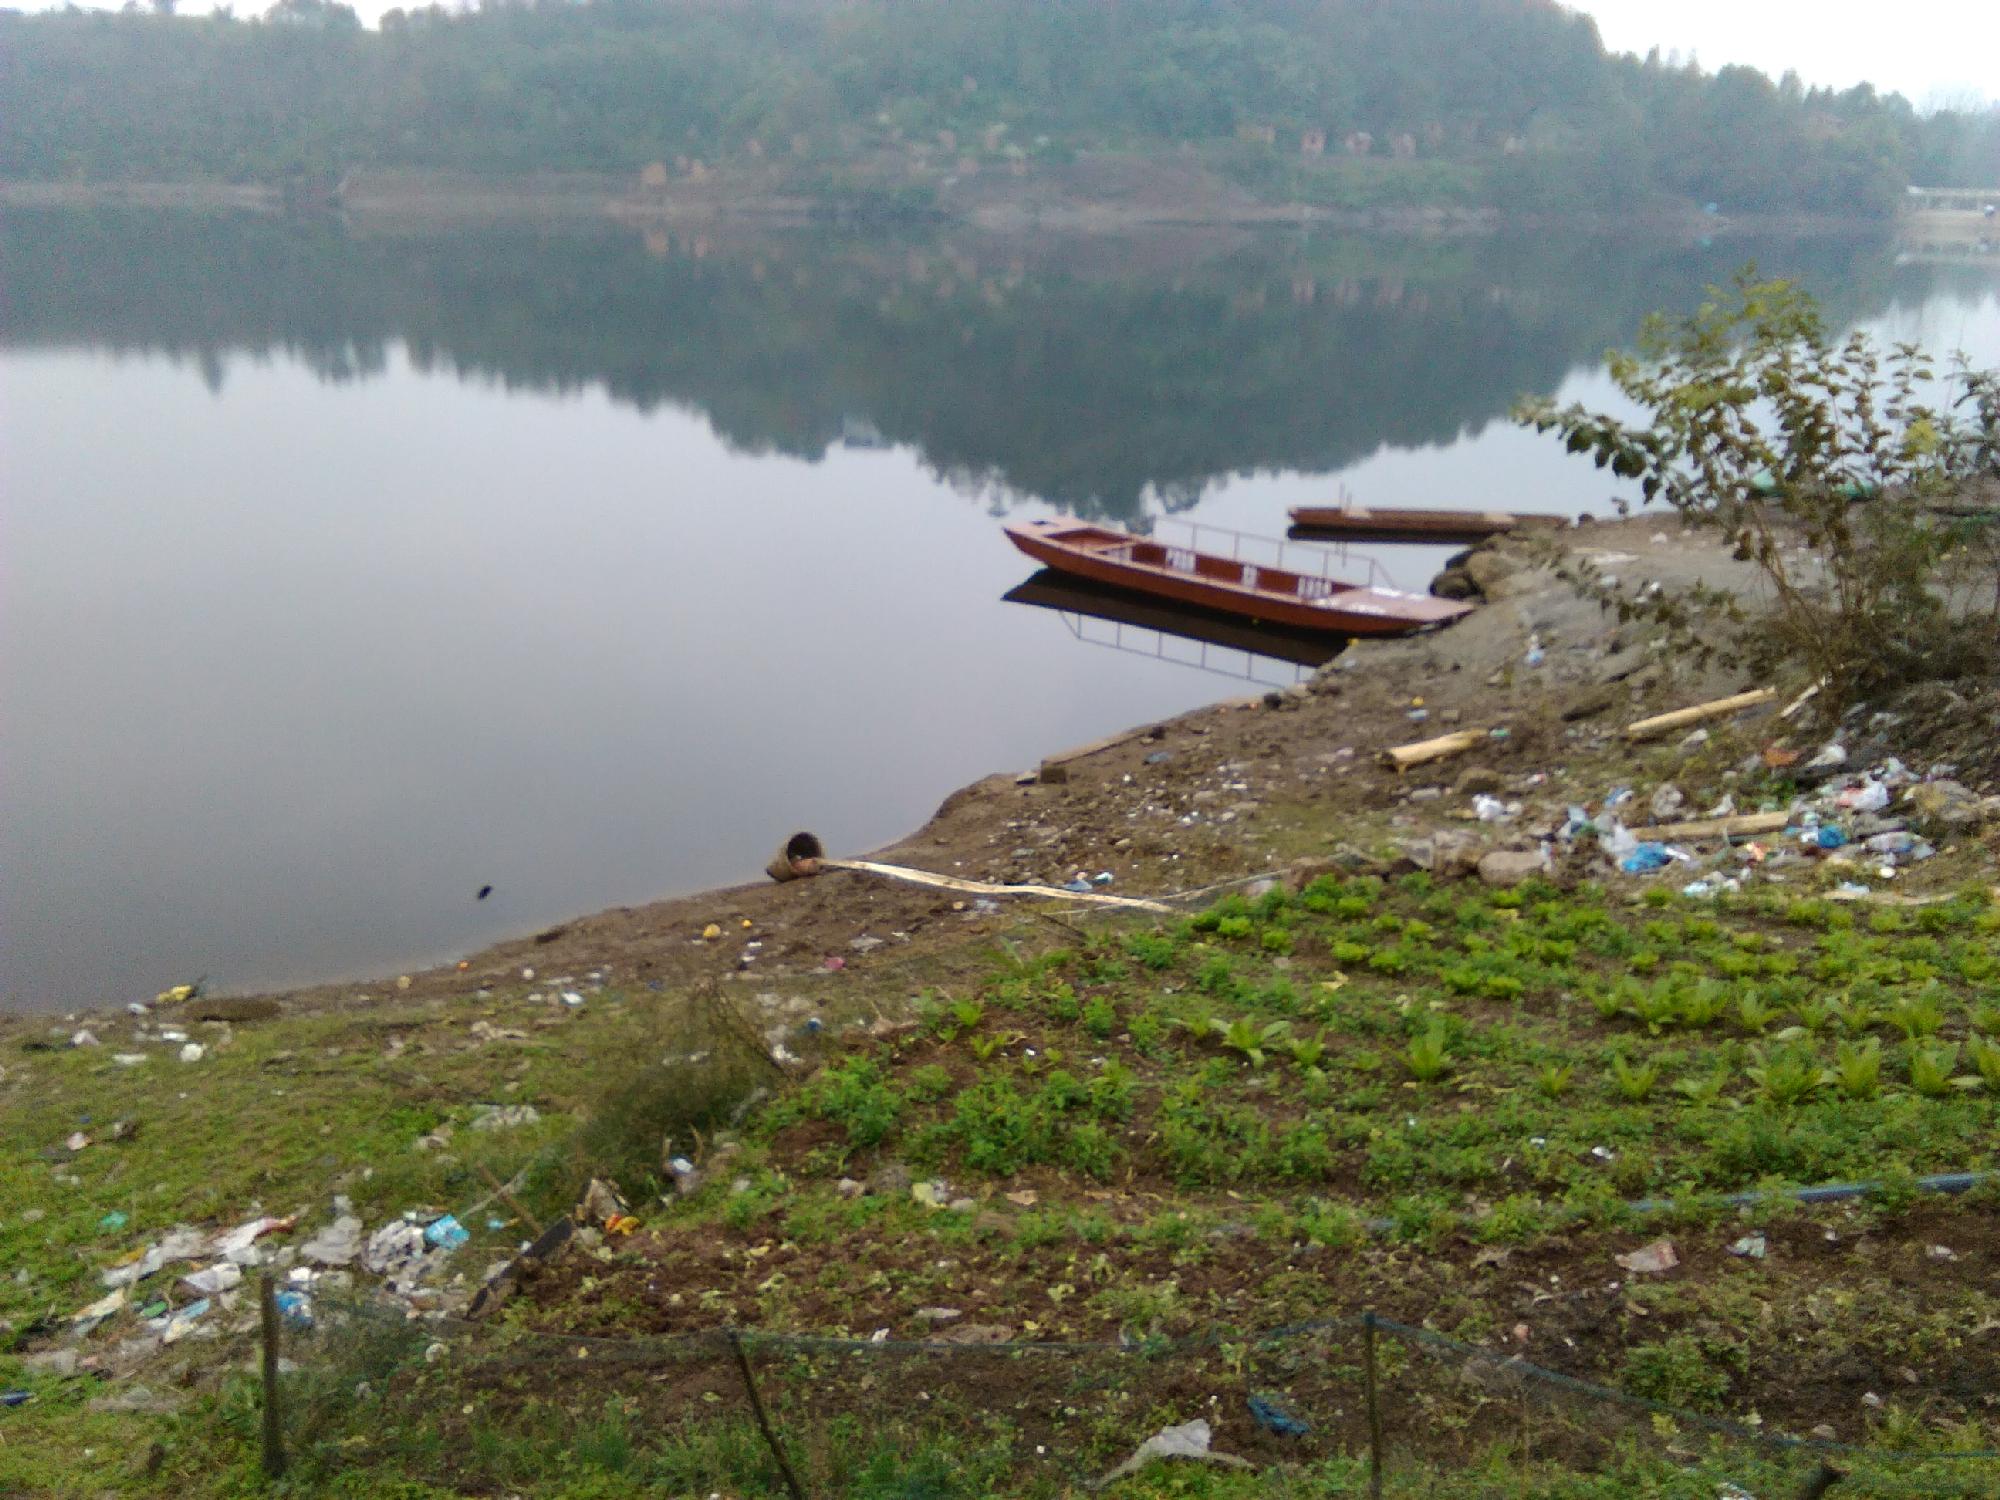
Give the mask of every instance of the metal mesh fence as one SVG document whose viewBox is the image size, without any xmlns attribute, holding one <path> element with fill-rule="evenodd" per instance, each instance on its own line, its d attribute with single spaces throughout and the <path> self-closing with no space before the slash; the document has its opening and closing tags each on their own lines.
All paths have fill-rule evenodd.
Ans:
<svg viewBox="0 0 2000 1500">
<path fill-rule="evenodd" d="M 670 1493 L 856 1496 L 1062 1495 L 1098 1487 L 1150 1437 L 1202 1421 L 1211 1452 L 1252 1494 L 1495 1497 L 1640 1494 L 1734 1500 L 1827 1494 L 2000 1496 L 2000 1452 L 1989 1448 L 1865 1448 L 1793 1435 L 1635 1397 L 1496 1350 L 1369 1315 L 1252 1333 L 1221 1330 L 1161 1343 L 985 1342 L 982 1329 L 956 1329 L 928 1342 L 728 1331 L 672 1337 L 604 1338 L 413 1316 L 391 1303 L 318 1297 L 309 1318 L 281 1317 L 277 1438 L 293 1470 L 368 1467 L 476 1492 L 536 1493 L 551 1474 L 593 1473 Z"/>
</svg>

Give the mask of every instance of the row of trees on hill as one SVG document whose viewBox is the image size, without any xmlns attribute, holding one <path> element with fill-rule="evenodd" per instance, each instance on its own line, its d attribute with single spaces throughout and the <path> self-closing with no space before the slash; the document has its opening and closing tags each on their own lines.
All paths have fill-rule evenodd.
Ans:
<svg viewBox="0 0 2000 1500">
<path fill-rule="evenodd" d="M 637 171 L 657 162 L 679 177 L 750 162 L 806 185 L 855 169 L 918 182 L 969 170 L 1028 172 L 1090 151 L 1187 155 L 1273 194 L 1337 199 L 1345 185 L 1401 174 L 1418 195 L 1558 207 L 1621 206 L 1662 194 L 1717 202 L 1731 211 L 1890 213 L 1907 183 L 1983 185 L 2000 179 L 2000 111 L 1919 114 L 1898 96 L 1811 90 L 1740 67 L 1717 72 L 1606 53 L 1591 21 L 1549 0 L 602 0 L 492 0 L 473 11 L 393 10 L 373 32 L 333 0 L 282 0 L 265 18 L 178 17 L 160 0 L 158 10 L 0 15 L 0 175 L 37 178 L 276 177 L 290 171 L 389 166 L 499 173 L 545 170 Z"/>
</svg>

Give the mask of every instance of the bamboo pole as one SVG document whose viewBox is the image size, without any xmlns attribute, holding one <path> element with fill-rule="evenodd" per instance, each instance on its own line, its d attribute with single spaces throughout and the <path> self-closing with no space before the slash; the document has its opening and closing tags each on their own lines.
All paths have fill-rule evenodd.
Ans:
<svg viewBox="0 0 2000 1500">
<path fill-rule="evenodd" d="M 1728 715 L 1769 702 L 1777 695 L 1771 688 L 1761 688 L 1725 698 L 1710 701 L 1637 721 L 1626 726 L 1623 732 L 1627 739 L 1635 742 L 1656 737 L 1678 729 Z"/>
<path fill-rule="evenodd" d="M 476 1162 L 475 1167 L 494 1191 L 529 1227 L 539 1240 L 545 1229 L 534 1216 L 497 1177 L 484 1162 Z"/>
<path fill-rule="evenodd" d="M 1682 822 L 1631 830 L 1634 837 L 1642 841 L 1661 842 L 1676 839 L 1692 839 L 1778 832 L 1790 823 L 1789 812 L 1767 812 Z"/>
<path fill-rule="evenodd" d="M 265 1475 L 274 1479 L 282 1477 L 286 1470 L 279 1391 L 280 1325 L 275 1278 L 267 1271 L 260 1279 L 262 1406 L 262 1462 Z"/>
<path fill-rule="evenodd" d="M 943 889 L 988 896 L 1029 896 L 1172 915 L 1174 909 L 1158 901 L 1092 892 L 1079 892 L 1043 885 L 1004 885 L 968 880 L 913 868 L 861 860 L 824 859 L 819 862 L 823 869 L 844 869 Z"/>
<path fill-rule="evenodd" d="M 726 1336 L 749 1398 L 755 1419 L 765 1440 L 776 1460 L 792 1500 L 804 1500 L 804 1492 L 784 1450 L 770 1424 L 738 1332 L 730 1328 Z"/>
<path fill-rule="evenodd" d="M 1363 1315 L 1364 1345 L 1364 1392 L 1370 1444 L 1370 1465 L 1369 1492 L 1370 1500 L 1381 1500 L 1383 1483 L 1383 1435 L 1378 1393 L 1376 1346 L 1376 1315 L 1370 1308 Z"/>
<path fill-rule="evenodd" d="M 1400 772 L 1414 766 L 1457 755 L 1473 748 L 1488 737 L 1488 731 L 1481 729 L 1468 729 L 1427 740 L 1391 748 L 1383 751 L 1382 762 Z"/>
</svg>

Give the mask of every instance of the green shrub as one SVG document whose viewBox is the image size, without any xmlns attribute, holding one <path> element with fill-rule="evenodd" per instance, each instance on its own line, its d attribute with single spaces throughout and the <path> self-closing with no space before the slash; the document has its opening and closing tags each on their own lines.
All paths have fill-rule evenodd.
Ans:
<svg viewBox="0 0 2000 1500">
<path fill-rule="evenodd" d="M 895 1126 L 904 1099 L 886 1083 L 880 1065 L 871 1058 L 855 1056 L 825 1069 L 810 1088 L 808 1107 L 818 1117 L 841 1125 L 853 1147 L 866 1148 L 878 1144 Z"/>
<path fill-rule="evenodd" d="M 1710 1413 L 1721 1410 L 1729 1394 L 1734 1377 L 1747 1366 L 1743 1348 L 1723 1340 L 1679 1334 L 1660 1342 L 1638 1345 L 1627 1352 L 1621 1373 L 1620 1385 L 1632 1394 L 1673 1407 Z"/>
</svg>

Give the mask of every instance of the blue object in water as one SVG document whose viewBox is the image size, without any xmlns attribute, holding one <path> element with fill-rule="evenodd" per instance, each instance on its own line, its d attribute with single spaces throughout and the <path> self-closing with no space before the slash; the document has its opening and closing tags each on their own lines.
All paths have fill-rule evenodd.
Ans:
<svg viewBox="0 0 2000 1500">
<path fill-rule="evenodd" d="M 424 1237 L 428 1244 L 454 1250 L 467 1242 L 470 1233 L 456 1220 L 455 1216 L 447 1214 L 426 1227 Z"/>
<path fill-rule="evenodd" d="M 1649 873 L 1665 867 L 1671 860 L 1663 843 L 1647 842 L 1640 844 L 1620 862 L 1620 868 L 1627 873 Z"/>
<path fill-rule="evenodd" d="M 1290 1414 L 1270 1398 L 1253 1394 L 1247 1398 L 1248 1409 L 1254 1420 L 1261 1426 L 1281 1436 L 1302 1436 L 1310 1431 L 1309 1424 Z"/>
</svg>

